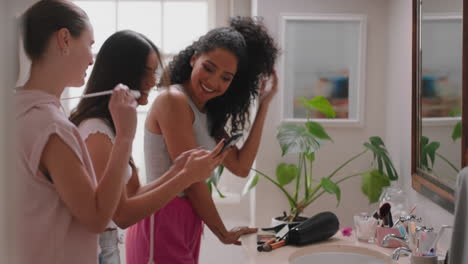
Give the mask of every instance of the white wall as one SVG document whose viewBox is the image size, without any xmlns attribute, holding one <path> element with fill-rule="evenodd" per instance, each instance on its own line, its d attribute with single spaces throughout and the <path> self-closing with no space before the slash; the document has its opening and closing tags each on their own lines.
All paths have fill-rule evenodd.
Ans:
<svg viewBox="0 0 468 264">
<path fill-rule="evenodd" d="M 15 184 L 14 179 L 14 153 L 13 139 L 14 133 L 12 125 L 13 113 L 12 95 L 18 69 L 16 57 L 17 37 L 17 27 L 15 17 L 17 13 L 18 7 L 21 1 L 1 1 L 0 6 L 0 26 L 2 34 L 0 36 L 0 66 L 0 159 L 0 238 L 0 263 L 11 263 L 12 257 L 15 253 L 14 242 L 14 238 L 15 222 L 12 218 L 12 212 L 16 209 L 14 205 Z"/>
<path fill-rule="evenodd" d="M 0 124 L 0 146 L 2 146 L 0 153 L 0 237 L 5 237 L 9 238 L 7 231 L 8 224 L 7 219 L 7 205 L 6 198 L 8 197 L 6 194 L 8 183 L 8 176 L 9 174 L 5 167 L 6 165 L 5 159 L 9 153 L 7 148 L 5 148 L 7 136 L 4 131 L 7 123 L 5 114 L 9 112 L 5 107 L 5 97 L 7 89 L 10 83 L 9 80 L 9 71 L 7 71 L 7 65 L 6 60 L 1 60 L 0 69 L 0 103 L 1 107 Z M 0 32 L 7 32 L 11 30 L 10 21 L 7 16 L 7 3 L 2 1 L 0 4 Z M 0 262 L 4 263 L 8 262 L 8 257 L 7 253 L 9 250 L 7 241 L 9 239 L 2 239 L 0 242 Z M 7 37 L 2 35 L 0 42 L 0 57 L 7 56 L 8 52 L 11 49 L 11 45 L 7 43 Z"/>
<path fill-rule="evenodd" d="M 364 127 L 360 128 L 332 127 L 326 129 L 335 142 L 326 145 L 319 152 L 315 163 L 314 174 L 323 177 L 330 173 L 342 162 L 361 151 L 363 142 L 371 136 L 377 135 L 384 138 L 386 132 L 385 127 L 386 98 L 381 95 L 385 94 L 387 77 L 386 70 L 386 55 L 388 36 L 387 15 L 387 8 L 390 1 L 380 0 L 292 0 L 288 1 L 274 0 L 258 0 L 253 2 L 252 10 L 257 11 L 256 15 L 263 16 L 266 25 L 275 39 L 279 41 L 279 16 L 283 13 L 333 13 L 362 14 L 367 16 L 367 52 L 365 90 L 365 100 Z M 361 211 L 371 211 L 367 199 L 360 191 L 361 182 L 359 177 L 341 184 L 342 192 L 342 199 L 340 207 L 336 208 L 336 198 L 331 195 L 324 195 L 306 210 L 304 214 L 311 215 L 326 210 L 330 210 L 336 213 L 340 219 L 342 226 L 352 226 L 352 214 Z M 273 176 L 277 164 L 285 159 L 280 158 L 280 148 L 276 141 L 276 129 L 281 121 L 279 107 L 271 107 L 267 119 L 257 160 L 257 168 Z M 282 194 L 268 182 L 261 180 L 257 186 L 254 215 L 255 224 L 262 226 L 268 225 L 271 217 L 279 215 L 283 211 L 288 209 L 287 203 Z M 343 171 L 348 173 L 358 169 L 365 169 L 370 163 L 370 154 Z M 281 99 L 278 95 L 271 106 L 281 105 Z M 280 87 L 280 89 L 290 89 L 290 87 Z M 289 162 L 296 162 L 292 158 Z"/>
<path fill-rule="evenodd" d="M 388 53 L 387 85 L 385 95 L 387 99 L 386 108 L 386 128 L 387 134 L 386 138 L 391 154 L 399 159 L 395 161 L 399 169 L 402 178 L 399 182 L 403 187 L 408 195 L 409 203 L 417 206 L 415 213 L 423 218 L 424 222 L 427 226 L 432 226 L 437 229 L 443 224 L 452 224 L 453 220 L 453 215 L 448 212 L 413 190 L 411 186 L 411 103 L 412 91 L 411 61 L 412 53 L 410 48 L 412 44 L 411 36 L 412 32 L 412 6 L 411 1 L 405 0 L 390 0 L 389 10 Z M 448 238 L 441 240 L 443 246 L 447 246 Z"/>
</svg>

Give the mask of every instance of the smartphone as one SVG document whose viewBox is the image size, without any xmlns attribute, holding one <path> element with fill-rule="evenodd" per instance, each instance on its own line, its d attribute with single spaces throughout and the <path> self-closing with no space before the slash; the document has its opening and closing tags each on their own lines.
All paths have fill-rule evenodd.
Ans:
<svg viewBox="0 0 468 264">
<path fill-rule="evenodd" d="M 218 155 L 219 155 L 224 152 L 224 151 L 230 147 L 235 145 L 241 138 L 243 134 L 244 133 L 236 133 L 231 136 L 231 137 L 224 141 L 224 145 Z"/>
</svg>

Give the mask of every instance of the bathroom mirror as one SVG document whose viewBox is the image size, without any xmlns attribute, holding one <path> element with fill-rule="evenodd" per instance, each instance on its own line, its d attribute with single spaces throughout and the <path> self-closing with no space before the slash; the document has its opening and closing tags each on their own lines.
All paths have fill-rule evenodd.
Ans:
<svg viewBox="0 0 468 264">
<path fill-rule="evenodd" d="M 466 94 L 466 58 L 461 54 L 468 54 L 465 47 L 467 42 L 462 39 L 467 30 L 465 24 L 463 7 L 468 0 L 449 0 L 445 1 L 433 0 L 413 0 L 413 73 L 412 164 L 412 184 L 414 189 L 452 213 L 454 209 L 454 188 L 458 171 L 466 165 L 466 140 L 462 132 L 462 127 L 466 127 L 467 115 L 463 113 L 462 107 Z"/>
</svg>

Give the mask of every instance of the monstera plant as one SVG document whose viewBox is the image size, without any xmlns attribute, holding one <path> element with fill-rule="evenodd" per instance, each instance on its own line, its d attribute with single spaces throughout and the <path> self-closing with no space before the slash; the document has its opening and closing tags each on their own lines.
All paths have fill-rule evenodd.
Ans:
<svg viewBox="0 0 468 264">
<path fill-rule="evenodd" d="M 301 98 L 301 104 L 307 109 L 307 121 L 301 124 L 291 123 L 283 123 L 279 128 L 277 134 L 277 140 L 281 148 L 282 156 L 291 155 L 297 156 L 297 163 L 281 163 L 276 166 L 276 176 L 269 175 L 259 170 L 251 169 L 255 172 L 244 187 L 245 193 L 258 183 L 259 179 L 263 179 L 272 183 L 283 193 L 289 204 L 289 213 L 284 213 L 283 221 L 293 221 L 299 217 L 303 210 L 327 192 L 336 196 L 338 206 L 341 199 L 340 183 L 354 177 L 362 177 L 361 191 L 368 197 L 370 203 L 377 202 L 379 198 L 383 188 L 390 185 L 390 181 L 398 179 L 398 175 L 392 163 L 384 143 L 380 137 L 370 137 L 368 142 L 363 143 L 362 150 L 335 168 L 330 170 L 330 174 L 323 176 L 314 174 L 315 157 L 323 144 L 333 141 L 324 128 L 318 123 L 310 120 L 310 111 L 318 111 L 329 118 L 335 118 L 335 111 L 327 99 L 321 96 L 311 99 Z M 360 158 L 364 158 L 367 153 L 371 156 L 369 167 L 360 171 L 341 176 L 347 165 Z M 293 190 L 288 192 L 286 185 L 294 184 Z"/>
<path fill-rule="evenodd" d="M 441 159 L 451 168 L 457 173 L 461 170 L 456 166 L 448 159 L 437 151 L 440 146 L 440 142 L 436 141 L 432 141 L 426 136 L 422 136 L 421 139 L 420 153 L 421 157 L 421 166 L 424 170 L 429 172 L 433 172 L 433 168 L 436 160 L 436 157 Z M 462 127 L 461 121 L 458 121 L 455 125 L 452 130 L 451 137 L 454 142 L 461 137 Z M 457 117 L 461 115 L 461 109 L 458 107 L 449 113 L 450 117 Z"/>
</svg>

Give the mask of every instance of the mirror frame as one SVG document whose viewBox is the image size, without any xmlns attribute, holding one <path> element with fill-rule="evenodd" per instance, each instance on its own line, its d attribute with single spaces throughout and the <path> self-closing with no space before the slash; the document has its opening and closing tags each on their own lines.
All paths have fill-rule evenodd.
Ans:
<svg viewBox="0 0 468 264">
<path fill-rule="evenodd" d="M 420 152 L 421 126 L 417 125 L 421 123 L 421 106 L 420 102 L 421 72 L 421 52 L 419 43 L 420 39 L 421 0 L 412 0 L 412 25 L 413 29 L 412 38 L 412 147 L 411 154 L 412 160 L 411 164 L 412 184 L 413 189 L 425 196 L 448 211 L 453 214 L 454 208 L 455 193 L 454 188 L 446 184 L 430 174 L 420 169 Z M 464 107 L 468 104 L 468 92 L 467 94 L 468 85 L 468 0 L 462 0 L 462 15 L 463 19 L 462 24 L 463 32 L 462 43 L 462 125 L 461 152 L 461 168 L 467 166 L 468 156 L 468 139 L 463 132 L 468 130 L 468 107 Z"/>
</svg>

